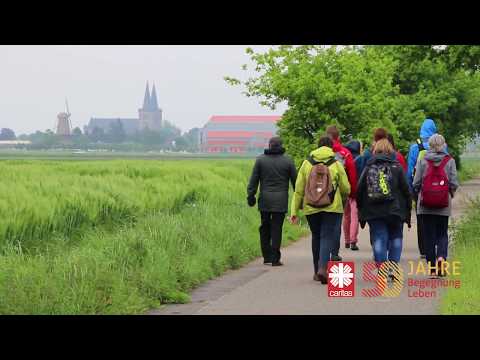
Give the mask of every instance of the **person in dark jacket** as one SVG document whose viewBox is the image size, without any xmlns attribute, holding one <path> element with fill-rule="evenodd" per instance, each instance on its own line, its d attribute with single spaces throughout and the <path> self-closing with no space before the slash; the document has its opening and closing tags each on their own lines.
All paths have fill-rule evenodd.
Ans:
<svg viewBox="0 0 480 360">
<path fill-rule="evenodd" d="M 403 223 L 407 223 L 410 229 L 411 196 L 405 175 L 401 166 L 396 160 L 393 160 L 391 155 L 394 154 L 394 150 L 388 139 L 380 139 L 375 145 L 372 158 L 368 161 L 360 179 L 358 188 L 357 203 L 359 211 L 359 218 L 362 229 L 368 221 L 370 232 L 371 241 L 373 245 L 374 259 L 378 266 L 388 260 L 398 264 L 400 260 L 403 240 Z M 390 189 L 392 199 L 376 203 L 371 202 L 367 185 L 370 168 L 377 165 L 384 165 L 390 167 L 391 175 Z"/>
<path fill-rule="evenodd" d="M 278 137 L 272 137 L 269 142 L 269 148 L 265 149 L 264 153 L 257 158 L 250 179 L 247 189 L 247 200 L 250 207 L 255 206 L 258 186 L 260 183 L 260 195 L 258 201 L 258 206 L 261 216 L 261 225 L 259 229 L 262 254 L 264 259 L 264 264 L 272 264 L 272 266 L 278 266 L 283 265 L 281 261 L 281 254 L 280 250 L 282 237 L 282 231 L 285 215 L 288 210 L 288 200 L 289 182 L 294 189 L 297 176 L 297 172 L 293 160 L 284 154 L 285 150 L 282 146 L 282 140 Z"/>
</svg>

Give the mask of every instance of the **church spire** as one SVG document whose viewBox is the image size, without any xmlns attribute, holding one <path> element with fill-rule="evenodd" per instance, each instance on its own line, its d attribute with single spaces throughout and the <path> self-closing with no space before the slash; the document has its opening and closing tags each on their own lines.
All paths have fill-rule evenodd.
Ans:
<svg viewBox="0 0 480 360">
<path fill-rule="evenodd" d="M 151 104 L 150 94 L 148 80 L 147 83 L 145 93 L 143 106 L 143 110 L 146 111 L 150 110 Z"/>
<path fill-rule="evenodd" d="M 159 109 L 158 105 L 156 91 L 154 82 L 153 84 L 152 91 L 150 101 L 151 110 L 154 111 L 158 110 Z"/>
</svg>

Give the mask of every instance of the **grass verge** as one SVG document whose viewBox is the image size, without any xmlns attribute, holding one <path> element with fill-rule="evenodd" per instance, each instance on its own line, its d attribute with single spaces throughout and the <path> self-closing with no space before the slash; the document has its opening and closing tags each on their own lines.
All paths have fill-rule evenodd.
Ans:
<svg viewBox="0 0 480 360">
<path fill-rule="evenodd" d="M 478 270 L 480 266 L 480 198 L 471 206 L 469 214 L 459 223 L 455 227 L 452 237 L 454 241 L 454 252 L 453 261 L 460 261 L 461 267 L 461 272 L 460 277 L 461 281 L 461 285 L 458 289 L 454 288 L 448 288 L 442 298 L 440 309 L 440 313 L 446 315 L 465 315 L 480 314 L 480 274 Z"/>
</svg>

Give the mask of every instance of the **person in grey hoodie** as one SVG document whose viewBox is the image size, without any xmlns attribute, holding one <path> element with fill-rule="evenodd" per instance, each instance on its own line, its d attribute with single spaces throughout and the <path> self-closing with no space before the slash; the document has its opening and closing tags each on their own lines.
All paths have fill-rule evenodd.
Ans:
<svg viewBox="0 0 480 360">
<path fill-rule="evenodd" d="M 446 143 L 443 135 L 435 134 L 428 139 L 429 148 L 423 159 L 419 159 L 417 163 L 415 176 L 413 182 L 413 189 L 415 197 L 417 197 L 417 213 L 422 215 L 423 219 L 426 260 L 432 267 L 437 265 L 437 271 L 431 270 L 432 275 L 437 274 L 441 267 L 441 262 L 447 260 L 448 250 L 448 222 L 451 215 L 451 201 L 459 185 L 457 177 L 457 173 L 455 160 L 451 157 L 446 164 L 444 169 L 448 179 L 449 187 L 449 199 L 448 206 L 444 208 L 429 208 L 422 205 L 422 197 L 421 190 L 427 171 L 429 165 L 429 161 L 433 161 L 433 166 L 439 166 L 445 156 L 449 156 L 446 151 Z M 441 273 L 438 275 L 445 275 Z"/>
</svg>

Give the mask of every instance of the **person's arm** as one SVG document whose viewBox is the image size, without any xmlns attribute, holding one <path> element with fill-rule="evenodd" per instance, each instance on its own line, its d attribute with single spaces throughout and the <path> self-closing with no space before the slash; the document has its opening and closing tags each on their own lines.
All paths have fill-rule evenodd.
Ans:
<svg viewBox="0 0 480 360">
<path fill-rule="evenodd" d="M 291 217 L 298 216 L 298 212 L 304 196 L 306 171 L 306 161 L 304 161 L 301 166 L 297 176 L 292 199 L 291 208 Z"/>
<path fill-rule="evenodd" d="M 410 189 L 413 189 L 413 172 L 416 165 L 417 160 L 418 156 L 418 146 L 417 144 L 413 144 L 410 148 L 409 153 L 407 157 L 407 161 L 408 165 L 407 170 L 407 179 Z"/>
<path fill-rule="evenodd" d="M 399 169 L 398 181 L 400 190 L 403 196 L 405 197 L 406 201 L 406 208 L 407 212 L 406 217 L 406 224 L 407 222 L 409 229 L 411 226 L 411 217 L 412 201 L 411 192 L 407 182 L 404 174 L 403 169 Z"/>
<path fill-rule="evenodd" d="M 412 186 L 413 193 L 415 197 L 415 201 L 418 197 L 418 195 L 421 189 L 424 170 L 425 168 L 425 161 L 419 158 L 417 161 L 416 167 L 416 171 Z"/>
<path fill-rule="evenodd" d="M 351 188 L 349 192 L 353 198 L 354 197 L 355 197 L 357 186 L 357 175 L 355 163 L 353 157 L 354 156 L 349 155 L 347 156 L 346 157 L 345 162 L 348 180 L 350 184 L 350 188 Z"/>
<path fill-rule="evenodd" d="M 297 178 L 297 170 L 293 161 L 293 160 L 290 159 L 290 179 L 293 190 L 295 190 L 295 186 Z"/>
<path fill-rule="evenodd" d="M 338 173 L 338 186 L 341 193 L 342 198 L 344 199 L 348 197 L 350 195 L 351 191 L 351 187 L 348 176 L 344 168 L 340 163 L 336 162 L 337 169 Z"/>
<path fill-rule="evenodd" d="M 358 181 L 357 186 L 356 201 L 359 214 L 360 216 L 361 210 L 362 212 L 364 206 L 363 201 L 363 195 L 366 190 L 365 188 L 366 186 L 366 166 L 362 171 L 362 172 Z M 365 221 L 361 221 L 359 220 L 362 230 L 366 225 Z"/>
<path fill-rule="evenodd" d="M 458 177 L 457 174 L 456 163 L 452 156 L 450 162 L 449 160 L 450 164 L 449 171 L 447 175 L 449 180 L 449 188 L 452 198 L 453 198 L 456 191 L 459 185 Z"/>
<path fill-rule="evenodd" d="M 260 161 L 261 160 L 257 159 L 254 165 L 250 179 L 247 188 L 247 199 L 249 199 L 249 204 L 251 204 L 255 198 L 260 180 Z"/>
</svg>

